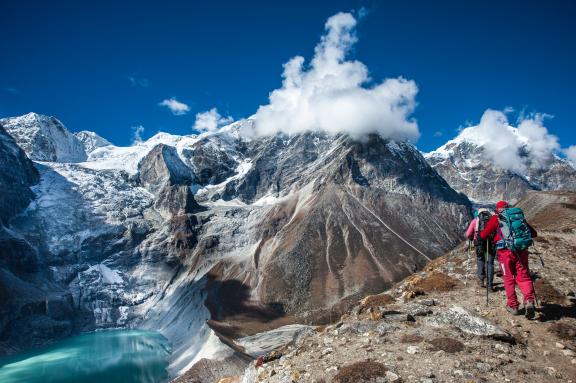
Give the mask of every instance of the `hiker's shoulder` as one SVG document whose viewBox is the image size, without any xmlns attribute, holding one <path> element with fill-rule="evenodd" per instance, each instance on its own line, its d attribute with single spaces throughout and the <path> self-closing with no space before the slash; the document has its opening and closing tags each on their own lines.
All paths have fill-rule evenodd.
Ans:
<svg viewBox="0 0 576 383">
<path fill-rule="evenodd" d="M 497 214 L 492 214 L 489 219 L 488 222 L 488 224 L 493 223 L 497 223 L 499 219 L 499 215 Z"/>
<path fill-rule="evenodd" d="M 499 219 L 497 214 L 493 214 L 489 219 L 486 224 L 485 229 L 489 231 L 493 229 L 499 225 Z"/>
</svg>

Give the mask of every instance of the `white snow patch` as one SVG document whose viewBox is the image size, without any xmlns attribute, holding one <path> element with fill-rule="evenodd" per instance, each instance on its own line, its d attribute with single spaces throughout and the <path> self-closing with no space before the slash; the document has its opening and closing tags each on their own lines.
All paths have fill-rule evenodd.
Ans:
<svg viewBox="0 0 576 383">
<path fill-rule="evenodd" d="M 86 272 L 88 273 L 95 270 L 95 271 L 99 272 L 102 278 L 102 282 L 105 284 L 121 284 L 124 282 L 122 278 L 117 270 L 111 269 L 103 263 L 99 263 L 99 264 L 91 266 Z"/>
<path fill-rule="evenodd" d="M 239 163 L 235 170 L 235 174 L 229 177 L 221 183 L 212 185 L 207 185 L 203 187 L 199 185 L 192 185 L 191 188 L 195 195 L 202 196 L 206 194 L 212 194 L 220 191 L 230 182 L 234 180 L 240 179 L 245 176 L 252 167 L 251 159 L 245 159 Z M 224 203 L 231 202 L 229 201 L 221 201 Z"/>
</svg>

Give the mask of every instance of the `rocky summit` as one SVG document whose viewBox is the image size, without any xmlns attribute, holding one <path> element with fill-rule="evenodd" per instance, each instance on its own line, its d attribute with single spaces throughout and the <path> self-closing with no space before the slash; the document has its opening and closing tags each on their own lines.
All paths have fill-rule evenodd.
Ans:
<svg viewBox="0 0 576 383">
<path fill-rule="evenodd" d="M 468 353 L 453 380 L 479 376 L 473 366 L 488 374 L 496 370 L 499 359 L 476 361 L 475 348 L 487 351 L 496 343 L 510 359 L 532 355 L 518 346 L 531 340 L 506 324 L 494 322 L 504 306 L 481 307 L 482 296 L 469 286 L 470 259 L 453 249 L 460 244 L 462 233 L 471 218 L 471 203 L 460 187 L 410 143 L 370 135 L 359 141 L 343 134 L 307 133 L 250 138 L 242 133 L 254 125 L 253 119 L 242 120 L 212 132 L 183 136 L 161 133 L 128 147 L 118 147 L 91 132 L 70 133 L 56 118 L 33 114 L 0 120 L 0 205 L 0 354 L 6 355 L 50 343 L 67 335 L 107 328 L 139 328 L 159 331 L 173 344 L 169 375 L 185 382 L 216 382 L 221 379 L 284 381 L 362 381 L 353 374 L 378 370 L 378 380 L 448 379 L 448 372 L 424 370 L 425 362 L 409 374 L 409 361 L 433 353 L 447 363 Z M 572 243 L 571 194 L 528 194 L 531 218 L 555 208 L 567 218 L 558 228 L 542 218 L 549 252 Z M 569 281 L 554 285 L 559 275 L 544 275 L 543 279 L 564 298 Z M 557 317 L 542 310 L 545 320 L 571 325 L 560 302 Z M 569 376 L 570 370 L 550 361 L 551 376 Z M 525 327 L 536 334 L 536 323 Z M 570 351 L 570 342 L 561 343 Z"/>
</svg>

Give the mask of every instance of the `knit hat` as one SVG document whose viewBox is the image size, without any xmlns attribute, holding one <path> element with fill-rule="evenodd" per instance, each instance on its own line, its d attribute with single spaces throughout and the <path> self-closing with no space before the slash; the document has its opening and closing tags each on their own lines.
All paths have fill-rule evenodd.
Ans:
<svg viewBox="0 0 576 383">
<path fill-rule="evenodd" d="M 498 201 L 496 204 L 496 211 L 499 212 L 500 212 L 506 208 L 509 207 L 508 203 L 505 201 Z"/>
</svg>

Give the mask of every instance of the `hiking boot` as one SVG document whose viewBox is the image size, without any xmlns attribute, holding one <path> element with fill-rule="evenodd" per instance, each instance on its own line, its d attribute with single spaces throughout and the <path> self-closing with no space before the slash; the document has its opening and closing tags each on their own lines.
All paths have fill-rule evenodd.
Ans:
<svg viewBox="0 0 576 383">
<path fill-rule="evenodd" d="M 527 301 L 525 304 L 525 317 L 528 319 L 533 319 L 535 315 L 535 306 L 533 301 Z"/>
<path fill-rule="evenodd" d="M 490 292 L 497 292 L 497 289 L 493 286 L 489 286 L 488 288 Z"/>
<path fill-rule="evenodd" d="M 520 310 L 519 312 L 518 308 L 513 308 L 509 306 L 506 306 L 506 309 L 510 314 L 515 315 L 515 316 L 520 314 Z"/>
<path fill-rule="evenodd" d="M 485 288 L 486 286 L 484 282 L 484 279 L 478 279 L 478 287 L 481 288 Z"/>
</svg>

